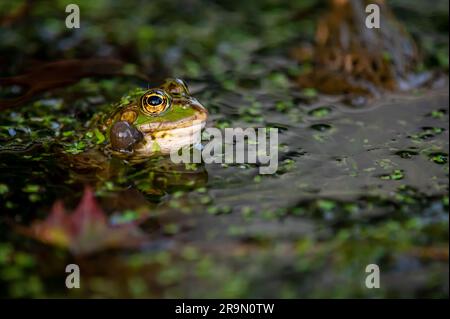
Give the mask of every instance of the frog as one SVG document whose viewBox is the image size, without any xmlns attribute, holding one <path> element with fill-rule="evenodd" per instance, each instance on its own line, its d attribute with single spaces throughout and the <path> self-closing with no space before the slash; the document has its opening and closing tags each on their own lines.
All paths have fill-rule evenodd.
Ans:
<svg viewBox="0 0 450 319">
<path fill-rule="evenodd" d="M 187 146 L 199 144 L 201 130 L 205 127 L 208 116 L 208 111 L 196 98 L 191 95 L 187 85 L 184 81 L 178 78 L 168 78 L 159 86 L 140 91 L 131 98 L 120 103 L 106 116 L 100 128 L 108 139 L 108 143 L 105 150 L 119 157 L 125 157 L 129 159 L 145 159 L 155 155 L 167 155 Z"/>
<path fill-rule="evenodd" d="M 183 80 L 176 78 L 168 78 L 161 85 L 150 88 L 136 88 L 124 95 L 121 100 L 108 106 L 94 114 L 86 125 L 88 132 L 99 130 L 106 139 L 97 145 L 91 145 L 78 154 L 71 154 L 61 150 L 55 152 L 63 156 L 63 160 L 57 162 L 65 170 L 70 171 L 72 178 L 84 184 L 97 185 L 101 188 L 105 181 L 115 181 L 123 186 L 136 188 L 147 196 L 149 200 L 158 200 L 161 196 L 174 190 L 189 189 L 202 186 L 206 183 L 208 174 L 204 167 L 203 163 L 187 169 L 184 163 L 176 163 L 171 160 L 170 153 L 185 147 L 200 146 L 201 131 L 205 126 L 208 119 L 208 111 L 196 98 L 191 95 L 187 85 Z M 121 178 L 129 173 L 133 178 L 125 182 Z"/>
</svg>

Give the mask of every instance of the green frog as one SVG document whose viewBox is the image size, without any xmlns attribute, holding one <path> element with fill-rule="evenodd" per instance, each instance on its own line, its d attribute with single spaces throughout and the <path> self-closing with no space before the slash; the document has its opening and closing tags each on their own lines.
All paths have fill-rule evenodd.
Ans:
<svg viewBox="0 0 450 319">
<path fill-rule="evenodd" d="M 120 102 L 107 110 L 99 112 L 93 116 L 87 125 L 89 129 L 88 134 L 82 132 L 77 136 L 78 140 L 85 141 L 86 148 L 80 152 L 68 152 L 64 143 L 52 143 L 56 153 L 64 155 L 64 162 L 74 168 L 87 169 L 100 169 L 111 159 L 111 155 L 124 159 L 132 163 L 139 163 L 155 155 L 166 155 L 185 146 L 194 145 L 200 142 L 200 132 L 205 126 L 208 116 L 207 110 L 196 98 L 192 97 L 185 82 L 179 79 L 169 78 L 162 85 L 149 89 L 137 89 L 122 98 Z M 12 146 L 4 147 L 0 150 L 0 154 L 21 154 L 30 152 L 37 147 L 42 146 L 48 143 L 47 139 L 41 139 L 20 147 Z M 101 136 L 97 147 L 90 142 L 92 133 L 98 131 Z"/>
<path fill-rule="evenodd" d="M 141 159 L 157 154 L 165 155 L 178 150 L 182 147 L 199 143 L 200 132 L 204 127 L 208 117 L 208 113 L 204 106 L 200 104 L 198 100 L 191 96 L 186 83 L 180 79 L 167 79 L 161 86 L 142 91 L 138 91 L 129 99 L 124 100 L 103 120 L 100 128 L 108 138 L 109 142 L 105 150 L 110 150 L 114 156 Z"/>
<path fill-rule="evenodd" d="M 183 147 L 200 143 L 200 132 L 205 125 L 208 117 L 208 111 L 190 93 L 185 82 L 179 79 L 167 79 L 163 84 L 157 87 L 148 89 L 136 89 L 122 98 L 120 102 L 109 109 L 94 115 L 89 124 L 91 131 L 98 129 L 106 139 L 97 147 L 89 147 L 77 154 L 71 154 L 64 152 L 59 152 L 65 159 L 59 163 L 63 168 L 71 172 L 73 178 L 84 183 L 93 184 L 107 180 L 114 181 L 120 184 L 128 182 L 118 181 L 124 176 L 129 174 L 133 176 L 130 183 L 149 196 L 160 196 L 174 189 L 180 189 L 204 185 L 207 178 L 207 173 L 202 164 L 187 170 L 184 163 L 173 163 L 170 158 L 166 155 Z"/>
</svg>

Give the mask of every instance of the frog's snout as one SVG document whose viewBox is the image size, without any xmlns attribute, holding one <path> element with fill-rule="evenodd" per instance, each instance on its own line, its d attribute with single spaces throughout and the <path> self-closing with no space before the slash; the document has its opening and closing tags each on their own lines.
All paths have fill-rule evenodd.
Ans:
<svg viewBox="0 0 450 319">
<path fill-rule="evenodd" d="M 142 140 L 144 137 L 142 133 L 136 128 L 130 124 L 126 121 L 119 121 L 114 124 L 110 131 L 110 142 L 113 149 L 118 150 L 130 150 L 131 147 Z"/>
</svg>

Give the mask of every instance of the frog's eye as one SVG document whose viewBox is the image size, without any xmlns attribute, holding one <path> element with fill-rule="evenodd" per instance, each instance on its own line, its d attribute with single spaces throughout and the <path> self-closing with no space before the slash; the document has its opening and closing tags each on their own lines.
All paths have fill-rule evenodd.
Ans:
<svg viewBox="0 0 450 319">
<path fill-rule="evenodd" d="M 171 103 L 171 99 L 169 95 L 167 95 L 164 91 L 160 90 L 150 90 L 143 95 L 140 100 L 140 106 L 142 111 L 146 114 L 152 116 L 156 116 L 160 115 L 164 112 L 169 108 Z"/>
</svg>

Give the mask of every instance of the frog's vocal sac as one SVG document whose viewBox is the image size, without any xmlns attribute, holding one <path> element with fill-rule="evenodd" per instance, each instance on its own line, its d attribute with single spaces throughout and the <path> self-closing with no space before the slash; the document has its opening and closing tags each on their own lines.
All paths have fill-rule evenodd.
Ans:
<svg viewBox="0 0 450 319">
<path fill-rule="evenodd" d="M 148 157 L 156 153 L 161 154 L 169 154 L 177 151 L 182 147 L 198 143 L 199 132 L 204 128 L 208 115 L 207 110 L 195 98 L 190 95 L 187 85 L 181 79 L 167 79 L 161 86 L 147 90 L 139 97 L 125 105 L 121 105 L 110 114 L 104 123 L 104 127 L 109 137 L 109 145 L 113 151 L 132 157 L 143 158 Z"/>
</svg>

